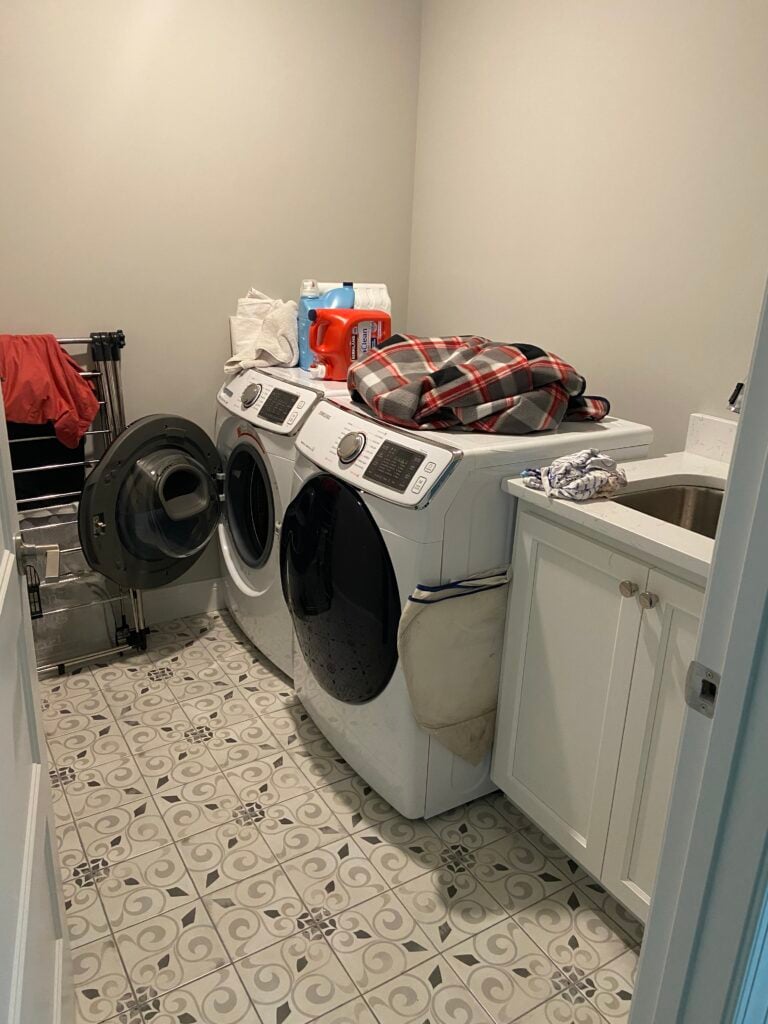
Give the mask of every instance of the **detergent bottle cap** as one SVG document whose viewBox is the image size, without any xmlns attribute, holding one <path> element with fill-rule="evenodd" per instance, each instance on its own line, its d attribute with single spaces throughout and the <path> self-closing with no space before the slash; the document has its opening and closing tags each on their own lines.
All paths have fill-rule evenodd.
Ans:
<svg viewBox="0 0 768 1024">
<path fill-rule="evenodd" d="M 321 293 L 318 286 L 318 282 L 313 279 L 304 279 L 301 284 L 300 297 L 318 297 Z"/>
<path fill-rule="evenodd" d="M 316 363 L 309 367 L 309 374 L 312 379 L 324 379 L 327 374 L 327 367 L 323 364 L 318 364 Z"/>
</svg>

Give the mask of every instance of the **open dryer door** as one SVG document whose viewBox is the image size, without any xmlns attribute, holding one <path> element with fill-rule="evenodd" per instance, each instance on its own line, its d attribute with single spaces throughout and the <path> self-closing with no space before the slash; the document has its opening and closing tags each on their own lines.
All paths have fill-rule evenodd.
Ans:
<svg viewBox="0 0 768 1024">
<path fill-rule="evenodd" d="M 215 444 L 199 426 L 181 417 L 153 415 L 135 421 L 114 441 L 85 482 L 79 509 L 79 534 L 83 552 L 89 566 L 125 588 L 150 589 L 173 582 L 185 572 L 203 552 L 218 523 L 220 504 L 218 478 L 222 467 Z"/>
</svg>

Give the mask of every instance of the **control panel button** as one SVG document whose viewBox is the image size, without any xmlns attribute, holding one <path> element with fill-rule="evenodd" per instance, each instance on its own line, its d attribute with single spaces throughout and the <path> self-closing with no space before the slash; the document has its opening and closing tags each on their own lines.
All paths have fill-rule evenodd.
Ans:
<svg viewBox="0 0 768 1024">
<path fill-rule="evenodd" d="M 430 461 L 425 464 L 424 468 L 424 472 L 429 473 L 433 472 L 436 467 L 435 461 Z"/>
<path fill-rule="evenodd" d="M 419 476 L 416 480 L 411 489 L 415 493 L 420 493 L 423 488 L 427 482 L 427 478 L 423 476 Z"/>
<path fill-rule="evenodd" d="M 262 392 L 262 385 L 257 383 L 251 383 L 244 388 L 241 397 L 241 404 L 243 409 L 247 409 L 253 406 L 260 396 Z"/>
<path fill-rule="evenodd" d="M 366 443 L 366 437 L 364 433 L 360 432 L 350 432 L 343 436 L 337 446 L 337 454 L 340 462 L 344 465 L 352 463 L 360 455 L 364 448 Z"/>
</svg>

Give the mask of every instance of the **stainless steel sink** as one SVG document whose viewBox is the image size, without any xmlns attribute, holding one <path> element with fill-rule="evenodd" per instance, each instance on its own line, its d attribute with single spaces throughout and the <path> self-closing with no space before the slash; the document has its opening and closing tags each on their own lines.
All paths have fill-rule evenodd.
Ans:
<svg viewBox="0 0 768 1024">
<path fill-rule="evenodd" d="M 714 538 L 718 524 L 723 497 L 723 490 L 716 487 L 701 485 L 670 485 L 629 493 L 612 499 L 617 503 L 633 509 L 658 519 L 684 528 L 710 538 Z"/>
</svg>

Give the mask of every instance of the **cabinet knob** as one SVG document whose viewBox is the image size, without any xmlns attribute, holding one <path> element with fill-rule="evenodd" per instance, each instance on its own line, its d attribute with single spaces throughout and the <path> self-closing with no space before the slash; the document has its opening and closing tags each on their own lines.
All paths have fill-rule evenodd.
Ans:
<svg viewBox="0 0 768 1024">
<path fill-rule="evenodd" d="M 658 595 L 651 592 L 641 592 L 638 599 L 640 604 L 643 609 L 653 609 L 659 602 Z"/>
<path fill-rule="evenodd" d="M 619 587 L 620 592 L 623 597 L 628 598 L 633 596 L 638 592 L 639 588 L 637 584 L 629 580 L 624 580 L 620 582 Z"/>
</svg>

